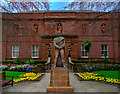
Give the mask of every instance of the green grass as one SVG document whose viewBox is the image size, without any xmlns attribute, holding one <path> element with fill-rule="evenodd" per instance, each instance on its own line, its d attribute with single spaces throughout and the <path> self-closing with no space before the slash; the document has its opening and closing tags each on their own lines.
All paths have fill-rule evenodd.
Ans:
<svg viewBox="0 0 120 94">
<path fill-rule="evenodd" d="M 106 78 L 119 79 L 120 81 L 120 71 L 97 71 L 93 73 L 97 74 L 104 75 L 105 79 Z"/>
<path fill-rule="evenodd" d="M 17 77 L 26 73 L 24 72 L 17 72 L 9 71 L 5 71 L 6 72 L 6 76 L 13 76 L 14 78 L 12 79 L 18 79 L 22 77 Z M 11 79 L 13 77 L 8 77 L 5 79 Z M 0 73 L 3 72 L 3 71 L 0 71 Z"/>
</svg>

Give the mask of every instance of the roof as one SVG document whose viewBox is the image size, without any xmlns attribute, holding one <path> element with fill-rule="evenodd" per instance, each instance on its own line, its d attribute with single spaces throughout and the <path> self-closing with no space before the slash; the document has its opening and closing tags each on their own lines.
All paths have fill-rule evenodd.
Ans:
<svg viewBox="0 0 120 94">
<path fill-rule="evenodd" d="M 19 13 L 13 13 L 13 14 L 19 14 L 19 13 L 85 13 L 86 12 L 86 13 L 105 13 L 105 12 L 97 12 L 97 11 L 92 11 L 92 10 L 90 10 L 88 11 L 88 10 L 50 10 L 48 11 L 48 10 L 42 10 L 42 11 L 19 12 Z M 3 13 L 7 13 L 7 12 L 3 12 Z M 106 12 L 106 13 L 108 13 Z"/>
</svg>

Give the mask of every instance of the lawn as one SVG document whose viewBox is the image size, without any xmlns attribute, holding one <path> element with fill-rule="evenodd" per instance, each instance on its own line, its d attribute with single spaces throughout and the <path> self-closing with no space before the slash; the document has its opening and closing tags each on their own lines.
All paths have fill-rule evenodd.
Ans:
<svg viewBox="0 0 120 94">
<path fill-rule="evenodd" d="M 6 72 L 6 76 L 13 76 L 14 77 L 13 80 L 15 82 L 20 82 L 24 80 L 36 80 L 43 75 L 39 74 L 37 74 L 32 72 L 28 73 L 22 72 L 17 72 L 9 71 L 5 71 Z M 5 79 L 11 79 L 13 77 L 8 77 Z M 0 71 L 0 73 L 3 72 L 3 71 Z M 18 78 L 18 76 L 19 76 L 19 77 Z"/>
<path fill-rule="evenodd" d="M 97 74 L 104 75 L 105 79 L 106 78 L 119 79 L 120 81 L 120 71 L 97 71 L 93 73 Z"/>
<path fill-rule="evenodd" d="M 4 71 L 6 72 L 6 76 L 13 76 L 15 80 L 16 79 L 23 78 L 21 77 L 17 77 L 26 73 L 24 72 L 18 72 L 8 71 Z M 7 79 L 11 79 L 11 77 L 7 77 Z M 0 73 L 2 72 L 1 70 Z"/>
</svg>

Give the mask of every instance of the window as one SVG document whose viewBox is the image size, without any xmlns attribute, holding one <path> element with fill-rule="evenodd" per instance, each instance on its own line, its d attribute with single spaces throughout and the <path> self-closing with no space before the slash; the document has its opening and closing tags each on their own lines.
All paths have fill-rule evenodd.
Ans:
<svg viewBox="0 0 120 94">
<path fill-rule="evenodd" d="M 12 58 L 17 58 L 19 55 L 19 46 L 17 45 L 13 45 L 12 48 Z"/>
<path fill-rule="evenodd" d="M 32 45 L 32 58 L 39 58 L 39 46 L 37 45 Z"/>
<path fill-rule="evenodd" d="M 86 48 L 81 47 L 81 54 L 82 58 L 88 58 L 88 52 L 84 49 Z"/>
<path fill-rule="evenodd" d="M 82 24 L 82 32 L 83 34 L 86 33 L 86 24 Z"/>
<path fill-rule="evenodd" d="M 106 55 L 107 57 L 108 55 L 108 45 L 101 45 L 101 55 L 102 57 Z"/>
</svg>

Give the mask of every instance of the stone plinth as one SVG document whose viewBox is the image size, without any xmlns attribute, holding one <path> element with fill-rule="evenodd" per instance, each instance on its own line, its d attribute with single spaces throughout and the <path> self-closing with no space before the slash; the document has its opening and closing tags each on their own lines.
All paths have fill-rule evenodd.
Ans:
<svg viewBox="0 0 120 94">
<path fill-rule="evenodd" d="M 47 88 L 47 92 L 73 92 L 73 88 L 74 87 L 70 86 L 69 75 L 69 70 L 66 68 L 60 67 L 56 68 L 58 67 L 51 69 L 50 82 L 50 84 Z"/>
</svg>

